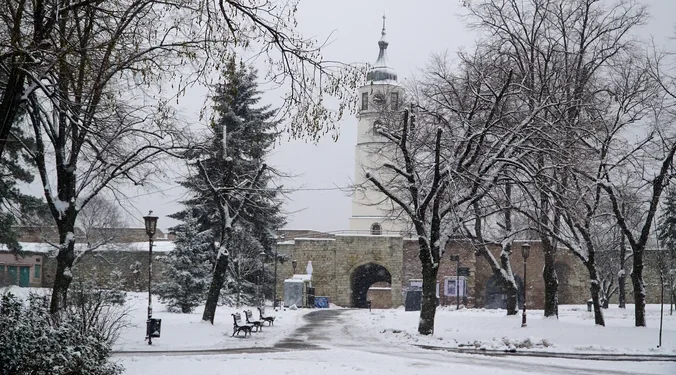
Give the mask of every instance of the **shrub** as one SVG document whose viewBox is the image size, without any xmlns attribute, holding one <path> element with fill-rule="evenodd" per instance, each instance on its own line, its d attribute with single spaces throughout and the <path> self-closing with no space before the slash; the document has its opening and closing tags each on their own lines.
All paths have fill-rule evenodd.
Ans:
<svg viewBox="0 0 676 375">
<path fill-rule="evenodd" d="M 96 326 L 81 330 L 82 318 L 79 313 L 71 310 L 65 311 L 58 316 L 50 316 L 46 297 L 31 294 L 25 302 L 20 300 L 10 293 L 5 293 L 0 300 L 0 374 L 63 375 L 67 374 L 90 375 L 117 375 L 122 373 L 123 369 L 120 365 L 108 361 L 111 351 L 111 346 Z"/>
</svg>

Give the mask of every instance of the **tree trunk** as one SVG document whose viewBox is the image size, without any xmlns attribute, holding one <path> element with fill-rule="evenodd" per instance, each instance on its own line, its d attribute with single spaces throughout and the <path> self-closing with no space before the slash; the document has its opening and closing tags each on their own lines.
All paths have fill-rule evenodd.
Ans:
<svg viewBox="0 0 676 375">
<path fill-rule="evenodd" d="M 552 250 L 551 245 L 544 247 L 545 262 L 543 272 L 543 277 L 545 289 L 544 302 L 544 316 L 549 317 L 554 316 L 558 317 L 558 287 L 559 285 L 558 276 L 555 269 L 555 253 L 553 248 Z"/>
<path fill-rule="evenodd" d="M 621 308 L 626 308 L 626 277 L 623 273 L 618 279 L 619 295 L 619 303 L 618 307 Z"/>
<path fill-rule="evenodd" d="M 635 326 L 646 326 L 645 313 L 645 301 L 646 297 L 645 290 L 645 286 L 643 278 L 643 262 L 642 251 L 635 251 L 634 256 L 633 267 L 631 275 L 632 282 L 634 291 L 633 291 L 635 306 Z"/>
<path fill-rule="evenodd" d="M 203 321 L 209 321 L 213 325 L 216 310 L 222 287 L 225 281 L 225 277 L 228 266 L 228 256 L 224 254 L 218 258 L 216 266 L 207 296 L 206 303 L 202 318 Z"/>
<path fill-rule="evenodd" d="M 626 308 L 626 248 L 625 237 L 621 230 L 620 232 L 621 239 L 620 246 L 620 274 L 618 278 L 619 308 Z M 622 206 L 624 211 L 624 204 L 623 206 Z"/>
<path fill-rule="evenodd" d="M 73 277 L 72 272 L 72 267 L 75 259 L 74 246 L 74 238 L 71 237 L 74 232 L 74 224 L 68 224 L 62 223 L 58 226 L 60 246 L 57 256 L 57 267 L 52 292 L 50 307 L 50 313 L 55 314 L 66 307 L 67 296 L 67 292 Z"/>
<path fill-rule="evenodd" d="M 423 265 L 422 276 L 423 276 L 423 280 L 422 303 L 418 329 L 419 334 L 429 335 L 434 333 L 434 327 L 436 308 L 438 304 L 438 299 L 436 295 L 436 285 L 438 268 L 431 265 Z"/>
<path fill-rule="evenodd" d="M 517 315 L 519 310 L 518 305 L 518 289 L 513 287 L 513 285 L 509 282 L 505 282 L 504 290 L 507 297 L 506 300 L 507 315 Z M 524 289 L 525 291 L 525 284 Z"/>
<path fill-rule="evenodd" d="M 494 270 L 494 274 L 500 275 L 502 282 L 502 289 L 506 295 L 506 303 L 507 315 L 516 315 L 519 309 L 518 304 L 518 289 L 515 284 L 503 276 L 506 274 L 511 275 L 514 280 L 510 259 L 511 251 L 511 245 L 507 245 L 502 250 L 500 256 L 500 267 L 504 272 L 498 270 Z M 511 228 L 511 224 L 506 225 Z M 509 223 L 509 219 L 505 222 Z M 525 287 L 525 279 L 524 281 L 524 289 Z"/>
<path fill-rule="evenodd" d="M 593 303 L 595 322 L 596 326 L 597 325 L 605 326 L 605 323 L 601 306 L 600 295 L 601 288 L 596 269 L 593 264 L 586 264 L 590 275 L 590 290 Z"/>
<path fill-rule="evenodd" d="M 4 88 L 4 94 L 0 103 L 0 114 L 2 114 L 0 118 L 0 157 L 1 157 L 9 138 L 11 129 L 15 122 L 18 109 L 19 99 L 23 92 L 23 84 L 25 76 L 16 65 L 21 65 L 23 60 L 21 57 L 21 61 L 11 62 L 9 63 L 13 65 L 8 78 L 7 83 Z"/>
</svg>

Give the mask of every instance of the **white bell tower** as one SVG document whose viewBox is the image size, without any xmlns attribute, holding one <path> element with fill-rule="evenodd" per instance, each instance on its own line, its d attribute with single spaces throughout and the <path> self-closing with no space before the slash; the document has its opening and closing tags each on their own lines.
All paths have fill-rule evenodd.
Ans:
<svg viewBox="0 0 676 375">
<path fill-rule="evenodd" d="M 375 132 L 375 126 L 384 113 L 391 115 L 403 107 L 404 89 L 399 85 L 396 72 L 388 65 L 387 54 L 388 43 L 386 39 L 385 24 L 385 16 L 383 16 L 383 25 L 381 37 L 378 43 L 379 49 L 379 55 L 374 65 L 368 72 L 366 78 L 366 84 L 358 89 L 360 97 L 360 106 L 358 116 L 358 122 L 357 143 L 355 147 L 355 177 L 354 182 L 357 188 L 352 198 L 352 215 L 349 221 L 350 231 L 362 234 L 369 233 L 373 235 L 388 234 L 399 234 L 406 229 L 405 221 L 393 217 L 398 211 L 396 205 L 365 179 L 366 172 L 379 177 L 380 181 L 386 182 L 386 177 L 383 173 L 382 166 L 388 159 L 388 155 L 393 155 L 392 145 L 388 143 L 386 139 Z"/>
</svg>

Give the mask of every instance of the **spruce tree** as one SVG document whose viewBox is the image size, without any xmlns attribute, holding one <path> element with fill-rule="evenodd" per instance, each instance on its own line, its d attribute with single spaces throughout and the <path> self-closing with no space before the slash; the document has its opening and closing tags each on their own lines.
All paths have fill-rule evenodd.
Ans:
<svg viewBox="0 0 676 375">
<path fill-rule="evenodd" d="M 243 253 L 237 247 L 241 241 L 231 241 L 233 229 L 246 230 L 252 241 L 256 241 L 266 254 L 271 254 L 275 233 L 285 222 L 281 212 L 280 187 L 273 187 L 274 170 L 265 167 L 264 160 L 279 134 L 277 130 L 278 121 L 274 119 L 275 111 L 268 106 L 260 106 L 260 93 L 258 89 L 256 71 L 236 62 L 233 57 L 228 63 L 223 75 L 223 83 L 214 86 L 213 106 L 214 117 L 209 126 L 209 134 L 199 145 L 185 154 L 192 176 L 180 182 L 189 192 L 190 198 L 182 202 L 187 208 L 171 216 L 182 221 L 191 214 L 196 217 L 201 230 L 211 230 L 214 251 L 220 247 L 234 253 Z M 228 263 L 229 257 L 214 253 L 212 257 L 215 262 L 213 275 L 203 319 L 213 321 L 216 304 L 223 286 L 233 281 L 232 269 Z M 251 275 L 247 282 L 255 282 L 256 275 Z"/>
<path fill-rule="evenodd" d="M 676 300 L 676 212 L 676 188 L 672 185 L 666 189 L 666 193 L 664 199 L 664 208 L 659 220 L 657 229 L 658 233 L 658 238 L 662 247 L 667 251 L 667 254 L 661 254 L 659 266 L 663 275 L 668 277 L 670 289 L 670 310 L 673 315 L 674 303 Z"/>
<path fill-rule="evenodd" d="M 26 136 L 21 127 L 14 126 L 7 143 L 4 151 L 0 157 L 0 244 L 12 251 L 17 252 L 21 250 L 18 240 L 18 234 L 14 226 L 25 225 L 44 221 L 49 214 L 43 201 L 35 197 L 22 193 L 16 185 L 20 183 L 28 184 L 34 181 L 34 176 L 29 170 L 31 162 L 25 151 L 32 149 L 34 142 L 30 137 Z"/>
<path fill-rule="evenodd" d="M 668 187 L 664 199 L 664 207 L 658 223 L 658 238 L 660 241 L 662 246 L 670 252 L 671 255 L 676 254 L 676 188 L 672 187 Z"/>
<path fill-rule="evenodd" d="M 155 291 L 160 296 L 160 301 L 167 304 L 170 311 L 179 311 L 183 313 L 190 313 L 196 307 L 203 302 L 208 280 L 210 269 L 208 258 L 210 256 L 209 249 L 211 245 L 211 231 L 200 231 L 196 218 L 189 216 L 184 223 L 174 229 L 176 236 L 175 247 L 168 255 L 166 259 L 167 267 L 163 273 L 167 281 L 158 284 Z"/>
</svg>

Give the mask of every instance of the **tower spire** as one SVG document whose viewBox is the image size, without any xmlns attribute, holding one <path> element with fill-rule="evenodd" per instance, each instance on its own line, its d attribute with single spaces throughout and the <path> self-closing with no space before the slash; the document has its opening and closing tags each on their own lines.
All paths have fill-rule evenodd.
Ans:
<svg viewBox="0 0 676 375">
<path fill-rule="evenodd" d="M 382 17 L 383 21 L 380 41 L 378 41 L 379 51 L 378 57 L 374 65 L 367 74 L 367 81 L 374 82 L 382 82 L 386 81 L 393 82 L 397 82 L 397 74 L 393 69 L 389 67 L 387 59 L 387 49 L 389 44 L 386 39 L 386 17 L 384 13 Z"/>
<path fill-rule="evenodd" d="M 383 21 L 383 25 L 381 33 L 381 38 L 384 40 L 386 33 L 386 17 L 384 13 L 382 17 Z"/>
</svg>

